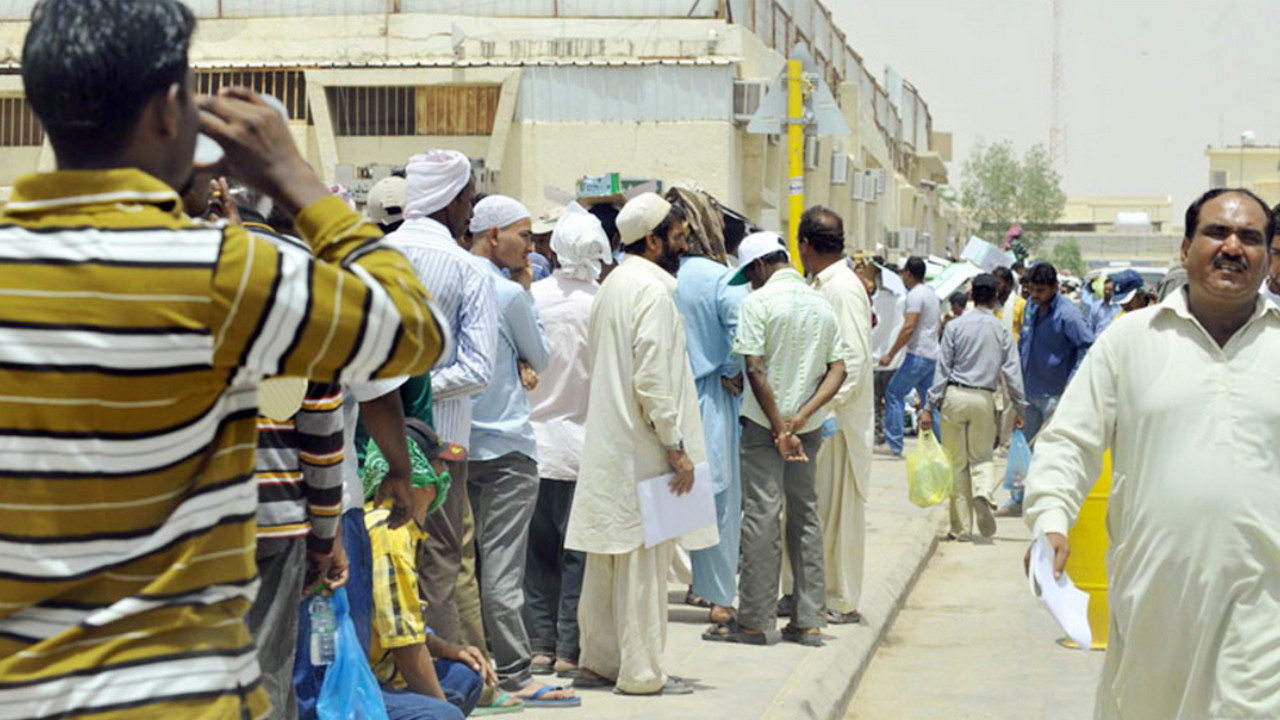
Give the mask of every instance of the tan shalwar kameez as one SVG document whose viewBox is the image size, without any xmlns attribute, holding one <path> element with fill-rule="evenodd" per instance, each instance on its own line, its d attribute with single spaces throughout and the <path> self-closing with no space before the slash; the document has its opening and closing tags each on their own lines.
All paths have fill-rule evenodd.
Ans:
<svg viewBox="0 0 1280 720">
<path fill-rule="evenodd" d="M 566 538 L 566 548 L 589 553 L 578 614 L 581 631 L 581 667 L 617 681 L 619 690 L 639 694 L 659 692 L 668 677 L 662 666 L 666 627 L 666 578 L 676 540 L 645 549 L 643 545 L 643 527 L 635 487 L 638 482 L 671 472 L 665 447 L 683 441 L 687 455 L 696 464 L 707 460 L 694 379 L 686 349 L 683 324 L 674 302 L 676 279 L 651 261 L 629 254 L 601 285 L 592 310 L 589 329 L 591 360 L 590 392 L 584 453 Z M 681 536 L 679 544 L 689 550 L 713 546 L 719 540 L 714 524 Z"/>
<path fill-rule="evenodd" d="M 1280 308 L 1258 298 L 1253 316 L 1221 348 L 1190 313 L 1185 290 L 1174 293 L 1158 306 L 1123 315 L 1100 335 L 1065 391 L 1054 417 L 1037 442 L 1027 482 L 1026 519 L 1035 531 L 1066 533 L 1101 469 L 1104 449 L 1112 448 L 1113 476 L 1107 524 L 1111 548 L 1108 556 L 1110 636 L 1094 715 L 1101 720 L 1257 720 L 1280 717 Z"/>
</svg>

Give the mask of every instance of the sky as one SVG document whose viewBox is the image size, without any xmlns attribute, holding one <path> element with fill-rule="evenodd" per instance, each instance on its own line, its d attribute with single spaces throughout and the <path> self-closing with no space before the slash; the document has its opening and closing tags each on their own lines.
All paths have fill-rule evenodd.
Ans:
<svg viewBox="0 0 1280 720">
<path fill-rule="evenodd" d="M 1280 0 L 1062 0 L 1066 161 L 1059 169 L 1068 195 L 1172 195 L 1175 218 L 1208 185 L 1207 145 L 1239 145 L 1241 131 L 1254 131 L 1257 144 L 1280 145 L 1280 51 L 1275 34 L 1280 25 Z M 1011 140 L 1020 153 L 1034 143 L 1048 144 L 1051 122 L 1052 0 L 824 0 L 872 75 L 883 82 L 885 64 L 891 65 L 917 88 L 932 112 L 934 130 L 954 133 L 951 181 L 958 185 L 961 164 L 977 139 Z"/>
</svg>

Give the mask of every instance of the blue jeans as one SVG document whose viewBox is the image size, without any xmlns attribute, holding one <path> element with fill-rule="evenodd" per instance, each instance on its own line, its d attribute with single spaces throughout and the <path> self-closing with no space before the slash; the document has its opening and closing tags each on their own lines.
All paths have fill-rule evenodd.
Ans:
<svg viewBox="0 0 1280 720">
<path fill-rule="evenodd" d="M 363 508 L 353 508 L 342 515 L 342 541 L 348 557 L 349 575 L 346 589 L 355 631 L 366 657 L 369 649 L 372 612 L 372 560 L 370 539 L 365 527 Z M 298 630 L 293 679 L 298 702 L 298 720 L 316 720 L 316 706 L 324 676 L 324 668 L 312 666 L 310 662 L 310 623 L 309 598 L 300 602 Z"/>
<path fill-rule="evenodd" d="M 1053 414 L 1060 399 L 1060 395 L 1050 397 L 1027 397 L 1028 405 L 1025 416 L 1025 425 L 1024 434 L 1029 442 L 1037 436 L 1044 424 Z M 1013 487 L 1011 503 L 1020 507 L 1023 503 L 1025 492 L 1025 487 Z"/>
<path fill-rule="evenodd" d="M 461 720 L 471 713 L 477 703 L 483 687 L 480 675 L 462 663 L 446 660 L 435 660 L 434 665 L 442 690 L 448 700 L 442 700 L 406 690 L 394 690 L 383 687 L 383 698 L 389 720 Z"/>
<path fill-rule="evenodd" d="M 903 363 L 893 375 L 886 389 L 886 407 L 884 417 L 884 431 L 886 442 L 895 454 L 901 454 L 903 450 L 903 439 L 904 405 L 906 396 L 914 387 L 923 403 L 934 380 L 936 361 L 908 353 Z M 935 417 L 934 425 L 935 437 L 941 422 Z"/>
</svg>

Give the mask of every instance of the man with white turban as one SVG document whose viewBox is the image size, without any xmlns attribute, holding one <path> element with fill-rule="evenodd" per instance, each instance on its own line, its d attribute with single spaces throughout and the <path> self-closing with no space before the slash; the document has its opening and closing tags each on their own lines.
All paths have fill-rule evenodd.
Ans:
<svg viewBox="0 0 1280 720">
<path fill-rule="evenodd" d="M 497 338 L 497 304 L 494 277 L 456 243 L 470 223 L 474 188 L 469 160 L 458 151 L 433 150 L 412 157 L 406 169 L 405 223 L 386 240 L 406 256 L 450 323 L 456 342 L 431 371 L 432 410 L 437 432 L 445 442 L 469 448 L 471 429 L 471 396 L 483 390 L 492 379 Z M 463 637 L 458 602 L 474 595 L 473 605 L 479 606 L 474 571 L 474 544 L 471 540 L 472 515 L 467 496 L 467 463 L 446 461 L 453 483 L 443 507 L 427 516 L 427 538 L 419 546 L 418 569 L 421 590 L 427 602 L 426 621 L 438 635 L 450 641 L 485 647 L 482 628 Z"/>
<path fill-rule="evenodd" d="M 531 706 L 574 706 L 581 703 L 572 691 L 533 681 L 531 665 L 532 652 L 523 619 L 523 570 L 529 526 L 536 500 L 538 479 L 536 442 L 530 421 L 528 399 L 521 381 L 519 363 L 525 363 L 538 373 L 546 368 L 550 353 L 531 295 L 519 284 L 503 276 L 503 270 L 513 274 L 526 268 L 531 247 L 531 215 L 521 203 L 507 196 L 491 195 L 476 204 L 469 227 L 474 258 L 494 279 L 498 302 L 498 338 L 493 378 L 486 389 L 472 398 L 471 444 L 469 450 L 468 490 L 474 515 L 480 572 L 480 596 L 484 625 L 492 648 L 501 687 Z"/>
<path fill-rule="evenodd" d="M 567 676 L 576 671 L 579 657 L 578 606 L 586 560 L 584 553 L 564 548 L 565 535 L 583 451 L 588 403 L 589 362 L 588 323 L 603 263 L 612 261 L 611 247 L 599 220 L 575 203 L 568 207 L 551 232 L 550 246 L 561 265 L 547 279 L 532 283 L 531 292 L 551 348 L 551 361 L 530 394 L 531 417 L 537 444 L 540 482 L 530 532 L 525 571 L 525 621 L 532 642 L 534 672 Z"/>
<path fill-rule="evenodd" d="M 680 256 L 686 250 L 683 212 L 655 194 L 645 192 L 629 201 L 616 220 L 626 253 L 624 261 L 602 282 L 589 319 L 590 389 L 584 451 L 567 530 L 565 547 L 588 553 L 580 605 L 581 645 L 579 687 L 615 684 L 617 693 L 631 695 L 686 694 L 692 687 L 662 670 L 667 616 L 665 581 L 676 539 L 646 547 L 636 483 L 675 471 L 669 489 L 680 496 L 693 489 L 695 463 L 705 462 L 706 454 L 695 384 L 686 349 L 683 324 L 673 299 Z M 699 549 L 716 544 L 715 525 L 691 531 L 677 540 L 689 550 Z"/>
</svg>

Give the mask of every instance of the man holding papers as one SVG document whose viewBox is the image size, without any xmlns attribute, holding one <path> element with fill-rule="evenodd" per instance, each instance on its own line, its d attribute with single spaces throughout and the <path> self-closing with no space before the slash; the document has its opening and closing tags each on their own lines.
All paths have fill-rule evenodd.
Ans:
<svg viewBox="0 0 1280 720">
<path fill-rule="evenodd" d="M 1067 532 L 1101 470 L 1104 451 L 1110 446 L 1114 473 L 1108 515 L 1109 643 L 1094 714 L 1100 720 L 1187 720 L 1280 717 L 1280 503 L 1275 469 L 1280 466 L 1280 384 L 1275 369 L 1280 353 L 1280 309 L 1259 295 L 1276 226 L 1269 209 L 1248 190 L 1216 190 L 1204 194 L 1186 212 L 1182 257 L 1189 284 L 1154 307 L 1124 314 L 1099 336 L 1066 389 L 1056 413 L 1038 439 L 1027 481 L 1026 521 L 1053 546 L 1054 570 L 1061 573 L 1069 552 Z"/>
<path fill-rule="evenodd" d="M 741 304 L 733 351 L 744 358 L 751 394 L 743 405 L 740 458 L 744 503 L 741 543 L 743 559 L 739 589 L 741 609 L 737 618 L 711 627 L 703 638 L 762 645 L 775 624 L 782 547 L 780 520 L 785 501 L 787 549 L 792 570 L 794 605 L 791 622 L 783 631 L 782 638 L 812 646 L 821 645 L 820 628 L 824 626 L 825 582 L 823 535 L 817 508 L 815 473 L 825 415 L 818 412 L 834 398 L 845 378 L 844 349 L 835 312 L 829 301 L 807 283 L 793 267 L 780 237 L 767 231 L 747 236 L 739 248 L 740 269 L 729 283 L 738 285 L 750 282 L 754 290 Z"/>
<path fill-rule="evenodd" d="M 584 452 L 566 536 L 566 548 L 588 553 L 579 609 L 581 648 L 577 688 L 615 685 L 615 692 L 631 695 L 680 694 L 691 692 L 690 686 L 663 671 L 662 661 L 666 632 L 666 575 L 676 540 L 646 546 L 637 483 L 675 472 L 667 487 L 674 495 L 687 495 L 694 486 L 694 465 L 707 460 L 696 387 L 687 353 L 683 324 L 673 299 L 680 256 L 686 247 L 682 211 L 651 192 L 631 199 L 616 218 L 626 257 L 601 285 L 592 310 L 588 331 L 591 381 Z M 678 541 L 689 550 L 701 549 L 717 543 L 714 517 L 711 525 L 682 535 Z"/>
</svg>

